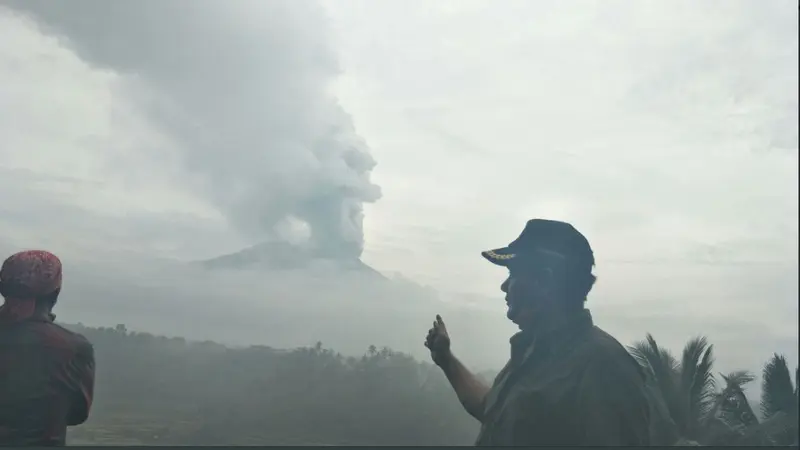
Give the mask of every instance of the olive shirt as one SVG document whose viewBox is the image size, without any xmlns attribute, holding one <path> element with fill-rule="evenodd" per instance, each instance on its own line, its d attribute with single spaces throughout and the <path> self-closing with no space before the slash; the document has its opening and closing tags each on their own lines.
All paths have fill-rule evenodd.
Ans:
<svg viewBox="0 0 800 450">
<path fill-rule="evenodd" d="M 589 310 L 584 310 L 579 316 L 554 330 L 543 333 L 520 332 L 511 338 L 511 359 L 497 377 L 484 401 L 482 426 L 476 446 L 535 446 L 548 445 L 649 446 L 649 411 L 643 371 L 622 345 L 611 336 L 594 325 Z"/>
</svg>

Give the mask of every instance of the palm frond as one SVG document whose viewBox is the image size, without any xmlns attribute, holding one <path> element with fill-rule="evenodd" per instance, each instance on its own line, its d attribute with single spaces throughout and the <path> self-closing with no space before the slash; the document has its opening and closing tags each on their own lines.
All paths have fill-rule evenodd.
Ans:
<svg viewBox="0 0 800 450">
<path fill-rule="evenodd" d="M 662 410 L 666 410 L 666 414 L 658 411 L 652 411 L 656 414 L 669 417 L 669 422 L 663 422 L 658 425 L 662 430 L 664 435 L 681 435 L 686 427 L 683 418 L 680 397 L 678 393 L 679 371 L 680 365 L 675 357 L 666 349 L 660 347 L 651 334 L 647 334 L 646 339 L 635 343 L 628 350 L 644 369 L 650 380 L 652 395 L 656 395 L 661 399 L 656 401 Z"/>
<path fill-rule="evenodd" d="M 667 350 L 659 347 L 652 335 L 647 334 L 646 340 L 637 342 L 629 348 L 630 353 L 640 364 L 646 371 L 650 371 L 657 383 L 661 386 L 667 385 L 674 386 L 676 374 L 678 374 L 679 364 L 675 357 Z"/>
<path fill-rule="evenodd" d="M 716 385 L 712 370 L 714 360 L 713 355 L 713 346 L 709 344 L 707 338 L 701 336 L 691 340 L 685 345 L 680 366 L 680 380 L 679 389 L 686 419 L 687 431 L 690 436 L 696 436 L 705 421 L 706 416 L 712 408 L 716 397 L 715 393 Z"/>
<path fill-rule="evenodd" d="M 798 441 L 798 386 L 792 380 L 785 357 L 775 354 L 765 366 L 763 372 L 761 409 L 765 419 L 760 422 L 744 393 L 747 385 L 755 380 L 755 375 L 749 371 L 741 370 L 720 375 L 724 385 L 719 391 L 712 369 L 714 362 L 714 349 L 706 337 L 701 336 L 688 341 L 678 360 L 666 349 L 659 346 L 653 336 L 648 334 L 645 339 L 629 347 L 630 353 L 647 373 L 647 385 L 651 402 L 651 440 L 653 445 L 721 445 L 725 446 L 748 445 L 790 445 Z M 795 369 L 795 381 L 800 377 L 799 367 Z"/>
<path fill-rule="evenodd" d="M 720 374 L 721 378 L 726 382 L 726 386 L 738 386 L 743 389 L 743 386 L 755 380 L 755 375 L 751 371 L 743 370 L 739 370 L 725 374 Z"/>
<path fill-rule="evenodd" d="M 797 403 L 796 390 L 792 383 L 790 372 L 785 357 L 775 353 L 765 366 L 763 372 L 761 403 L 761 410 L 765 419 L 768 419 L 780 412 L 796 417 L 797 415 Z"/>
</svg>

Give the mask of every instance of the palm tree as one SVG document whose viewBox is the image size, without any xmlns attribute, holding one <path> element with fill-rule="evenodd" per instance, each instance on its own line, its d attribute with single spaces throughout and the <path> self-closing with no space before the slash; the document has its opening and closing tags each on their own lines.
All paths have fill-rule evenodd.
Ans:
<svg viewBox="0 0 800 450">
<path fill-rule="evenodd" d="M 761 421 L 755 418 L 746 424 L 740 422 L 739 425 L 744 427 L 743 438 L 753 445 L 765 445 L 788 446 L 798 444 L 798 376 L 796 368 L 794 385 L 792 382 L 791 375 L 785 356 L 774 354 L 764 367 L 762 378 L 762 389 L 760 407 L 762 416 Z"/>
<path fill-rule="evenodd" d="M 795 369 L 795 380 L 793 386 L 790 371 L 785 356 L 774 354 L 765 366 L 763 371 L 761 409 L 764 422 L 781 422 L 779 428 L 772 436 L 778 445 L 797 445 L 798 441 L 798 383 L 798 368 Z"/>
<path fill-rule="evenodd" d="M 718 399 L 715 405 L 715 413 L 724 419 L 726 423 L 730 424 L 741 425 L 745 427 L 753 426 L 758 420 L 744 393 L 745 385 L 753 381 L 755 377 L 751 372 L 742 370 L 720 375 L 725 382 L 725 387 L 718 395 Z"/>
<path fill-rule="evenodd" d="M 651 445 L 796 445 L 798 441 L 798 401 L 797 372 L 793 386 L 786 358 L 775 354 L 763 369 L 761 408 L 762 421 L 758 419 L 744 393 L 745 386 L 756 378 L 750 371 L 737 371 L 720 375 L 726 385 L 718 391 L 712 372 L 713 361 L 713 348 L 704 336 L 692 339 L 684 347 L 680 361 L 666 349 L 660 347 L 649 333 L 646 339 L 631 346 L 630 351 L 646 372 L 651 405 Z"/>
<path fill-rule="evenodd" d="M 719 374 L 725 383 L 725 387 L 717 394 L 710 416 L 716 418 L 716 428 L 709 431 L 711 441 L 718 445 L 743 445 L 747 444 L 756 445 L 762 444 L 761 440 L 757 439 L 753 443 L 754 437 L 747 437 L 752 434 L 747 431 L 758 424 L 758 420 L 751 406 L 744 393 L 745 386 L 756 378 L 751 372 L 741 370 L 725 374 Z"/>
<path fill-rule="evenodd" d="M 712 370 L 714 361 L 713 346 L 702 336 L 691 339 L 683 348 L 680 360 L 668 350 L 659 346 L 652 335 L 648 334 L 645 340 L 636 343 L 628 349 L 645 370 L 651 403 L 651 445 L 708 445 L 730 443 L 736 435 L 725 419 L 722 410 L 729 405 L 722 399 L 736 396 L 735 387 L 743 385 L 748 374 L 736 372 L 722 377 L 729 385 L 719 393 Z"/>
</svg>

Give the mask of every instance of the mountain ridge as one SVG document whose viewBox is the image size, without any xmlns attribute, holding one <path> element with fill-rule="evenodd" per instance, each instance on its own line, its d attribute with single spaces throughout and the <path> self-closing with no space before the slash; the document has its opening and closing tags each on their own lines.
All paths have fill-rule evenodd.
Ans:
<svg viewBox="0 0 800 450">
<path fill-rule="evenodd" d="M 386 276 L 362 261 L 357 257 L 334 257 L 322 254 L 312 247 L 281 241 L 272 241 L 262 243 L 231 253 L 200 261 L 201 265 L 207 269 L 224 270 L 250 269 L 259 268 L 270 270 L 314 270 L 333 273 L 339 272 L 360 273 L 378 279 L 389 280 Z"/>
</svg>

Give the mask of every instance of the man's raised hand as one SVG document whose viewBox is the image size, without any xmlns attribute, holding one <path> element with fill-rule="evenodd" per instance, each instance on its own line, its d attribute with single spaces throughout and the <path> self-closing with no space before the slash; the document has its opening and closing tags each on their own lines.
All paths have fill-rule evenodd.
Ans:
<svg viewBox="0 0 800 450">
<path fill-rule="evenodd" d="M 451 356 L 450 349 L 450 339 L 445 325 L 440 315 L 437 315 L 432 327 L 428 332 L 425 342 L 425 346 L 430 350 L 432 359 L 434 363 L 441 367 Z"/>
</svg>

